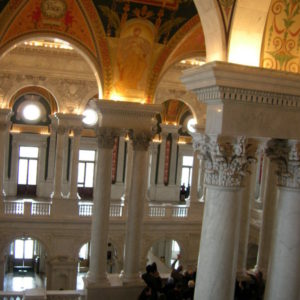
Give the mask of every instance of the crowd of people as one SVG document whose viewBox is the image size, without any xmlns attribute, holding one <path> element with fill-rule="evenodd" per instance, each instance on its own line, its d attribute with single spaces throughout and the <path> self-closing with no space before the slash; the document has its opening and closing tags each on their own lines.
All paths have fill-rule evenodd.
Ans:
<svg viewBox="0 0 300 300">
<path fill-rule="evenodd" d="M 138 300 L 194 300 L 194 292 L 196 276 L 196 271 L 187 271 L 183 272 L 183 268 L 180 264 L 176 269 L 174 264 L 172 264 L 172 270 L 169 278 L 165 281 L 161 278 L 157 268 L 156 263 L 146 266 L 146 272 L 142 274 L 142 278 L 146 284 L 146 285 L 139 297 Z M 234 300 L 262 300 L 263 298 L 265 283 L 261 272 L 247 272 L 246 276 L 236 280 Z"/>
<path fill-rule="evenodd" d="M 146 272 L 142 274 L 142 278 L 147 286 L 143 290 L 138 299 L 143 300 L 193 300 L 195 283 L 196 273 L 195 271 L 187 271 L 183 272 L 183 268 L 180 264 L 176 269 L 174 264 L 172 264 L 172 271 L 169 278 L 165 281 L 161 278 L 159 273 L 157 269 L 156 263 L 151 264 L 146 266 Z"/>
</svg>

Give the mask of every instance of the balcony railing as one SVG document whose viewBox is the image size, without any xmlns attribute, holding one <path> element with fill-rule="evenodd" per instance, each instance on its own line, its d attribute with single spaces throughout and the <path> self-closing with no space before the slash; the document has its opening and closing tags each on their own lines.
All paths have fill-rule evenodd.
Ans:
<svg viewBox="0 0 300 300">
<path fill-rule="evenodd" d="M 51 216 L 51 208 L 52 204 L 51 202 L 29 201 L 4 201 L 4 215 L 26 216 L 28 217 L 32 216 L 49 217 Z M 145 207 L 145 217 L 150 219 L 163 218 L 187 218 L 189 214 L 189 207 L 184 205 L 160 204 L 158 205 L 150 204 Z M 93 202 L 78 202 L 78 217 L 91 217 L 93 212 Z M 111 218 L 124 218 L 124 207 L 123 203 L 111 203 L 109 214 Z"/>
</svg>

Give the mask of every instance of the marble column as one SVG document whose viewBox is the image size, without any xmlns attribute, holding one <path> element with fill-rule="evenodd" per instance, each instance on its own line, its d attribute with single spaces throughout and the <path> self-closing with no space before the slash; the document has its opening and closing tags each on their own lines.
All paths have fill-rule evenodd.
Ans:
<svg viewBox="0 0 300 300">
<path fill-rule="evenodd" d="M 148 163 L 148 149 L 151 138 L 150 133 L 138 132 L 140 133 L 133 133 L 131 137 L 133 149 L 132 174 L 128 206 L 128 214 L 126 227 L 125 248 L 124 273 L 123 282 L 126 284 L 135 284 L 140 281 L 139 275 L 140 267 L 139 260 L 140 262 L 140 253 L 142 236 L 143 214 L 147 185 Z"/>
<path fill-rule="evenodd" d="M 112 151 L 115 138 L 118 134 L 117 130 L 109 128 L 100 128 L 98 132 L 98 150 L 96 168 L 97 166 L 96 177 L 96 183 L 94 189 L 94 201 L 91 234 L 91 243 L 90 245 L 91 249 L 90 266 L 87 278 L 87 287 L 96 287 L 108 285 L 108 281 L 106 272 L 107 264 L 107 249 L 109 225 L 109 216 L 111 192 L 111 181 L 112 159 Z"/>
<path fill-rule="evenodd" d="M 64 146 L 64 140 L 69 131 L 65 126 L 59 125 L 58 126 L 56 130 L 57 132 L 57 137 L 55 161 L 55 167 L 54 186 L 54 190 L 51 198 L 58 199 L 62 198 L 62 190 L 63 170 Z"/>
<path fill-rule="evenodd" d="M 300 268 L 300 200 L 300 184 L 299 180 L 300 172 L 300 156 L 299 145 L 297 141 L 277 140 L 273 140 L 268 143 L 267 152 L 273 160 L 277 162 L 278 186 L 278 195 L 276 207 L 276 218 L 273 236 L 272 250 L 269 264 L 267 281 L 264 300 L 283 300 L 287 299 L 294 300 L 298 300 L 300 296 L 299 274 Z"/>
<path fill-rule="evenodd" d="M 126 213 L 127 211 L 129 194 L 130 192 L 130 186 L 132 175 L 132 170 L 133 152 L 132 145 L 128 140 L 127 142 L 127 151 L 126 164 L 125 177 L 125 181 L 124 186 L 125 184 L 124 199 L 124 207 Z"/>
<path fill-rule="evenodd" d="M 246 146 L 250 144 L 243 138 L 207 137 L 198 145 L 201 157 L 205 160 L 205 167 L 206 199 L 202 229 L 195 292 L 195 299 L 208 300 L 226 300 L 232 300 L 234 293 L 239 237 L 239 227 L 243 177 L 245 172 L 251 162 L 246 152 Z"/>
<path fill-rule="evenodd" d="M 277 193 L 276 184 L 276 163 L 266 156 L 265 155 L 264 162 L 264 166 L 265 173 L 263 176 L 261 191 L 261 201 L 263 206 L 262 221 L 260 230 L 258 250 L 257 258 L 257 262 L 255 268 L 257 271 L 261 271 L 263 273 L 263 277 L 266 278 L 267 274 L 270 255 L 274 225 L 275 220 L 276 208 Z"/>
<path fill-rule="evenodd" d="M 242 194 L 241 208 L 240 229 L 239 248 L 238 253 L 237 274 L 241 276 L 246 275 L 247 265 L 248 244 L 249 238 L 250 223 L 250 219 L 251 209 L 253 201 L 255 189 L 256 175 L 256 164 L 254 161 L 249 168 L 250 173 L 245 176 L 244 184 L 244 188 Z"/>
<path fill-rule="evenodd" d="M 5 139 L 7 139 L 7 135 L 9 128 L 10 123 L 9 119 L 11 114 L 11 110 L 9 109 L 1 109 L 0 112 L 0 197 L 1 205 L 5 193 L 4 192 L 4 188 L 5 168 L 5 152 L 8 141 Z"/>
<path fill-rule="evenodd" d="M 161 141 L 160 148 L 159 161 L 158 178 L 158 182 L 156 182 L 160 185 L 164 185 L 164 171 L 165 161 L 165 157 L 166 141 L 168 134 L 167 132 L 162 132 L 161 135 Z"/>
<path fill-rule="evenodd" d="M 70 179 L 70 189 L 69 198 L 75 200 L 78 198 L 77 195 L 78 170 L 79 154 L 80 141 L 80 137 L 82 129 L 81 127 L 75 127 L 77 128 L 73 128 L 73 134 L 74 134 L 72 146 L 71 174 L 70 173 L 71 178 Z"/>
<path fill-rule="evenodd" d="M 198 152 L 194 150 L 193 161 L 192 178 L 190 194 L 190 204 L 199 202 L 198 194 L 199 182 L 199 170 L 200 162 L 198 156 Z"/>
</svg>

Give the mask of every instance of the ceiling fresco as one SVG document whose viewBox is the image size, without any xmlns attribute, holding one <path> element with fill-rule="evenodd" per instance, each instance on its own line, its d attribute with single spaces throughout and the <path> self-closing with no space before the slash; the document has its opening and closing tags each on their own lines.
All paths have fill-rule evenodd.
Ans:
<svg viewBox="0 0 300 300">
<path fill-rule="evenodd" d="M 149 21 L 154 25 L 156 32 L 155 41 L 163 44 L 167 43 L 178 30 L 182 26 L 190 19 L 198 13 L 194 5 L 194 0 L 131 0 L 127 1 L 123 0 L 93 0 L 94 4 L 97 9 L 104 26 L 107 36 L 114 37 L 119 37 L 123 26 L 129 20 L 136 18 Z"/>
</svg>

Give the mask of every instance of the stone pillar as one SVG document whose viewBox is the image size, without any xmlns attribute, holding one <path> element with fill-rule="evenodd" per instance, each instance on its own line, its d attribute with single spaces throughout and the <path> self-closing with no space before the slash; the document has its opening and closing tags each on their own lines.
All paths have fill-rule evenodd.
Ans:
<svg viewBox="0 0 300 300">
<path fill-rule="evenodd" d="M 265 155 L 264 162 L 264 167 L 265 173 L 263 176 L 261 191 L 261 201 L 263 205 L 262 223 L 260 230 L 258 250 L 257 258 L 257 262 L 255 268 L 257 271 L 261 271 L 266 279 L 267 274 L 270 255 L 273 232 L 275 219 L 276 209 L 277 190 L 276 187 L 276 163 L 266 156 Z"/>
<path fill-rule="evenodd" d="M 64 126 L 59 125 L 57 128 L 56 150 L 55 161 L 55 166 L 54 185 L 52 197 L 52 198 L 57 199 L 61 199 L 62 197 L 62 190 L 63 170 L 64 149 L 64 141 L 65 137 L 69 132 L 68 128 Z"/>
<path fill-rule="evenodd" d="M 5 157 L 5 152 L 8 141 L 6 140 L 7 138 L 7 133 L 9 129 L 10 122 L 9 119 L 11 114 L 11 110 L 9 109 L 1 109 L 0 112 L 0 197 L 1 205 L 4 195 L 5 195 L 4 191 L 4 187 L 5 163 L 4 165 Z"/>
<path fill-rule="evenodd" d="M 198 145 L 200 153 L 205 161 L 205 182 L 207 187 L 201 238 L 195 292 L 195 299 L 208 300 L 226 300 L 233 300 L 235 282 L 239 236 L 239 228 L 242 185 L 244 173 L 251 161 L 246 152 L 246 142 L 244 138 L 233 139 L 217 137 L 207 137 L 204 141 Z"/>
<path fill-rule="evenodd" d="M 239 246 L 238 255 L 237 274 L 241 276 L 246 275 L 247 265 L 248 244 L 249 238 L 250 223 L 250 219 L 251 209 L 253 201 L 255 189 L 256 175 L 256 164 L 257 163 L 253 162 L 250 167 L 250 173 L 245 176 L 244 189 L 242 193 L 241 209 L 240 226 L 240 231 Z"/>
<path fill-rule="evenodd" d="M 140 282 L 139 273 L 140 250 L 141 248 L 143 217 L 144 205 L 147 186 L 148 162 L 148 149 L 151 139 L 151 135 L 144 132 L 134 133 L 131 136 L 133 150 L 132 173 L 128 207 L 128 214 L 126 228 L 125 249 L 124 272 L 123 282 L 127 284 L 135 284 Z"/>
<path fill-rule="evenodd" d="M 192 178 L 190 196 L 190 205 L 192 205 L 192 203 L 196 203 L 199 202 L 198 194 L 199 182 L 199 168 L 200 164 L 197 151 L 194 151 L 193 161 Z"/>
<path fill-rule="evenodd" d="M 80 137 L 82 128 L 81 127 L 77 127 L 73 129 L 73 134 L 74 134 L 72 146 L 71 172 L 70 177 L 71 175 L 70 182 L 70 189 L 69 198 L 75 200 L 77 200 L 77 191 L 78 171 L 79 153 L 80 141 Z"/>
<path fill-rule="evenodd" d="M 125 179 L 125 183 L 124 202 L 124 209 L 126 213 L 127 211 L 129 194 L 130 192 L 130 186 L 132 175 L 132 167 L 133 153 L 132 144 L 129 142 L 127 142 L 127 153 L 126 162 Z"/>
<path fill-rule="evenodd" d="M 277 162 L 278 186 L 279 190 L 276 208 L 276 221 L 274 229 L 272 248 L 268 271 L 268 276 L 264 299 L 269 300 L 283 300 L 288 299 L 295 300 L 299 299 L 300 293 L 299 279 L 300 263 L 300 194 L 300 185 L 299 181 L 300 171 L 300 156 L 299 145 L 296 141 L 276 140 L 271 140 L 268 144 L 267 152 L 271 158 Z"/>
<path fill-rule="evenodd" d="M 109 216 L 111 192 L 112 151 L 115 137 L 119 134 L 115 129 L 107 128 L 100 128 L 98 134 L 98 146 L 96 182 L 94 189 L 94 201 L 91 234 L 91 251 L 89 272 L 87 276 L 87 287 L 98 287 L 108 285 L 108 281 L 106 272 L 107 262 L 107 251 L 109 222 Z"/>
</svg>

